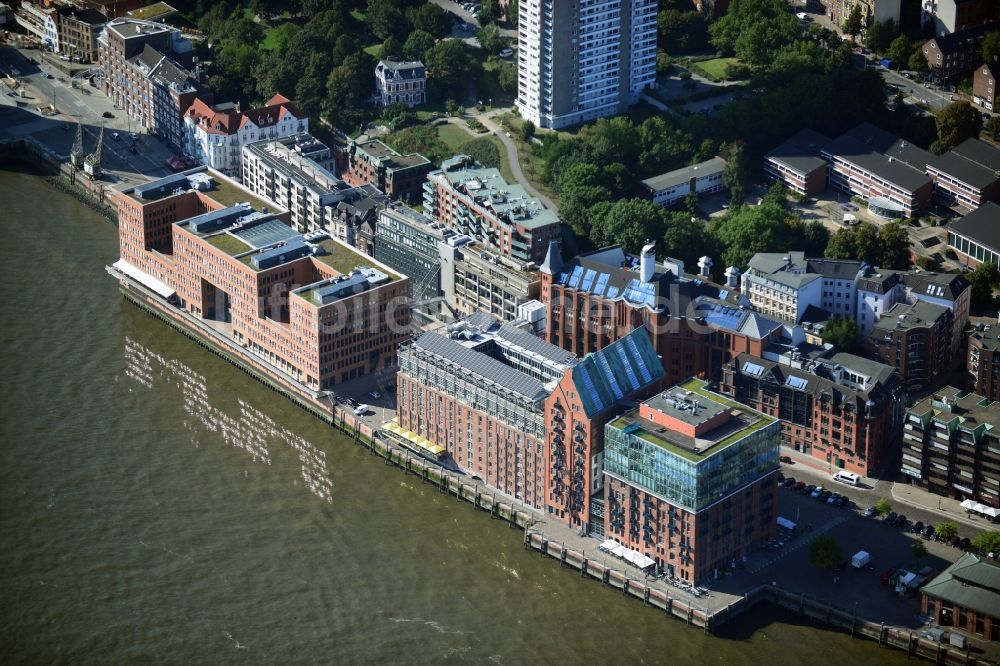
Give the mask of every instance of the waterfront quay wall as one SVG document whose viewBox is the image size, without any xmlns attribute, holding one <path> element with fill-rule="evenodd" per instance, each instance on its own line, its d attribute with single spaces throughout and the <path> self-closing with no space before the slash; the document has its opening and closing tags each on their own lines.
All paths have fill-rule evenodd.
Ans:
<svg viewBox="0 0 1000 666">
<path fill-rule="evenodd" d="M 111 190 L 105 187 L 101 180 L 93 181 L 83 175 L 42 143 L 33 137 L 27 137 L 0 141 L 0 163 L 26 164 L 33 168 L 54 187 L 78 200 L 102 215 L 117 226 L 117 212 L 110 202 Z"/>
</svg>

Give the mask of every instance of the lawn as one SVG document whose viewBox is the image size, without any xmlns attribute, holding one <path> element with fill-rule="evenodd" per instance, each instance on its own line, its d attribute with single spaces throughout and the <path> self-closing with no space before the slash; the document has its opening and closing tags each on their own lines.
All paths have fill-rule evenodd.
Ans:
<svg viewBox="0 0 1000 666">
<path fill-rule="evenodd" d="M 739 59 L 730 57 L 728 58 L 715 58 L 691 64 L 691 69 L 715 82 L 726 80 L 726 67 L 731 64 L 739 64 Z"/>
<path fill-rule="evenodd" d="M 207 239 L 210 244 L 232 256 L 247 252 L 253 249 L 248 245 L 238 238 L 226 233 L 222 233 L 215 236 L 212 236 Z"/>
<path fill-rule="evenodd" d="M 396 279 L 398 276 L 374 264 L 363 254 L 347 246 L 331 239 L 318 243 L 327 253 L 320 255 L 314 255 L 315 259 L 329 266 L 342 275 L 346 275 L 357 267 L 371 267 L 388 274 L 391 279 Z"/>
<path fill-rule="evenodd" d="M 371 45 L 364 47 L 363 51 L 375 58 L 379 57 L 382 47 L 381 43 L 376 43 Z"/>
<path fill-rule="evenodd" d="M 234 184 L 220 179 L 215 179 L 215 187 L 211 190 L 204 192 L 205 195 L 221 204 L 225 207 L 230 207 L 243 202 L 250 203 L 255 210 L 262 211 L 263 209 L 274 210 L 276 204 L 269 204 L 258 198 L 240 186 Z"/>
<path fill-rule="evenodd" d="M 505 147 L 498 137 L 491 135 L 476 135 L 453 123 L 449 123 L 438 126 L 438 135 L 441 140 L 451 151 L 456 152 L 468 141 L 478 138 L 485 138 L 497 146 L 500 154 L 500 165 L 499 169 L 503 178 L 509 183 L 516 182 L 510 167 Z"/>
</svg>

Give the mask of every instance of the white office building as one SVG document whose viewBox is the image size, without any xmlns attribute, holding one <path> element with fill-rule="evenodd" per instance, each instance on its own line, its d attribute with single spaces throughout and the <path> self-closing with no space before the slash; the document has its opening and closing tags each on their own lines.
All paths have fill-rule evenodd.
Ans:
<svg viewBox="0 0 1000 666">
<path fill-rule="evenodd" d="M 522 0 L 519 7 L 518 108 L 522 117 L 540 127 L 559 128 L 617 114 L 637 101 L 643 89 L 655 83 L 657 4 L 655 0 L 580 0 L 576 3 L 557 0 Z"/>
</svg>

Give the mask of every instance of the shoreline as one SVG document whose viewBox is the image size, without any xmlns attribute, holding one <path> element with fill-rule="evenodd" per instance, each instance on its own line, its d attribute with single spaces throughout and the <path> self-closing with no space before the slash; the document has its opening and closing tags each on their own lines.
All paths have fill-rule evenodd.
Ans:
<svg viewBox="0 0 1000 666">
<path fill-rule="evenodd" d="M 543 532 L 531 530 L 536 521 L 531 512 L 519 509 L 513 499 L 498 499 L 495 494 L 482 492 L 484 488 L 394 445 L 374 438 L 371 429 L 341 409 L 324 410 L 320 402 L 312 403 L 269 373 L 266 367 L 254 367 L 252 359 L 226 349 L 187 322 L 180 320 L 138 289 L 132 294 L 119 279 L 121 291 L 126 300 L 160 319 L 183 334 L 284 396 L 301 408 L 350 437 L 353 441 L 406 473 L 421 476 L 422 483 L 435 483 L 442 492 L 463 500 L 516 528 L 524 530 L 524 546 L 559 561 L 561 566 L 569 566 L 618 590 L 708 633 L 713 633 L 758 604 L 764 602 L 804 615 L 831 628 L 903 650 L 908 654 L 946 663 L 985 663 L 953 648 L 914 636 L 914 632 L 869 622 L 815 599 L 763 584 L 751 590 L 740 599 L 711 614 L 697 609 L 689 601 L 663 595 L 629 574 L 596 562 L 548 538 Z M 25 172 L 37 176 L 101 214 L 117 227 L 117 214 L 101 199 L 105 189 L 99 185 L 95 194 L 88 181 L 67 176 L 68 164 L 61 165 L 31 138 L 0 143 L 0 166 L 17 165 Z"/>
</svg>

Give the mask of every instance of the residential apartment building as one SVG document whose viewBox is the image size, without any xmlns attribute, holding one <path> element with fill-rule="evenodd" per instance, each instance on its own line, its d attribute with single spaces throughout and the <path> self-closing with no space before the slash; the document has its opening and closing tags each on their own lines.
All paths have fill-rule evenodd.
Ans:
<svg viewBox="0 0 1000 666">
<path fill-rule="evenodd" d="M 682 201 L 691 193 L 698 195 L 705 195 L 726 190 L 723 178 L 726 161 L 720 157 L 715 157 L 709 160 L 659 175 L 642 181 L 641 185 L 644 196 L 658 205 L 666 207 Z"/>
<path fill-rule="evenodd" d="M 821 156 L 823 149 L 831 142 L 829 138 L 810 129 L 802 129 L 765 156 L 764 172 L 772 178 L 784 184 L 791 190 L 801 195 L 815 196 L 825 191 L 827 184 L 828 163 Z"/>
<path fill-rule="evenodd" d="M 903 421 L 905 402 L 901 379 L 892 367 L 850 354 L 831 353 L 827 350 L 774 345 L 761 358 L 742 353 L 723 368 L 720 392 L 746 405 L 781 421 L 781 444 L 828 464 L 830 471 L 845 469 L 863 476 L 872 476 L 892 462 Z"/>
<path fill-rule="evenodd" d="M 323 393 L 338 383 L 395 367 L 397 346 L 410 338 L 409 280 L 319 231 L 305 237 L 287 226 L 288 212 L 263 212 L 276 208 L 272 202 L 262 201 L 217 171 L 201 168 L 125 190 L 114 196 L 118 208 L 121 256 L 115 274 L 135 297 L 197 333 L 208 336 L 315 407 L 332 416 L 332 405 Z"/>
<path fill-rule="evenodd" d="M 54 8 L 48 8 L 30 0 L 21 0 L 20 6 L 15 9 L 15 22 L 36 39 L 44 46 L 55 52 L 59 52 L 59 45 L 58 11 Z"/>
<path fill-rule="evenodd" d="M 852 129 L 831 142 L 820 153 L 829 163 L 829 184 L 843 192 L 866 199 L 869 212 L 881 217 L 890 218 L 911 217 L 923 210 L 930 202 L 933 192 L 933 183 L 926 173 L 927 165 L 934 159 L 931 154 L 866 122 Z"/>
<path fill-rule="evenodd" d="M 653 0 L 582 0 L 573 4 L 554 0 L 524 0 L 518 7 L 518 96 L 516 104 L 521 116 L 539 127 L 560 128 L 618 114 L 637 101 L 644 88 L 655 84 L 657 3 Z"/>
<path fill-rule="evenodd" d="M 969 373 L 968 384 L 970 391 L 983 396 L 991 402 L 1000 400 L 1000 326 L 996 323 L 984 323 L 980 322 L 975 324 L 967 339 L 967 369 Z"/>
<path fill-rule="evenodd" d="M 977 266 L 988 261 L 1000 267 L 1000 206 L 992 202 L 988 202 L 949 226 L 948 242 L 958 255 L 960 261 L 969 266 Z"/>
<path fill-rule="evenodd" d="M 997 106 L 998 84 L 1000 84 L 1000 62 L 993 61 L 984 63 L 974 71 L 973 80 L 973 102 L 987 111 L 1000 110 Z"/>
<path fill-rule="evenodd" d="M 911 477 L 913 482 L 933 493 L 959 499 L 969 499 L 994 508 L 1000 507 L 1000 431 L 996 428 L 1000 421 L 1000 403 L 990 401 L 978 394 L 964 392 L 949 386 L 920 401 L 907 411 L 903 434 L 902 472 Z"/>
<path fill-rule="evenodd" d="M 990 144 L 975 138 L 969 138 L 950 151 L 934 158 L 927 166 L 927 172 L 934 182 L 935 199 L 946 205 L 956 205 L 969 210 L 974 210 L 989 200 L 1000 204 L 1000 150 Z"/>
<path fill-rule="evenodd" d="M 883 23 L 892 20 L 897 26 L 900 22 L 901 0 L 821 0 L 821 4 L 826 8 L 826 13 L 836 25 L 841 27 L 856 5 L 860 10 L 862 19 L 862 25 L 867 26 L 874 22 Z"/>
<path fill-rule="evenodd" d="M 396 427 L 405 434 L 412 433 L 443 449 L 443 458 L 466 473 L 481 478 L 485 483 L 542 511 L 546 507 L 547 463 L 546 445 L 547 413 L 545 407 L 549 395 L 568 369 L 576 363 L 574 356 L 525 333 L 513 324 L 503 324 L 489 315 L 479 313 L 451 327 L 447 335 L 427 331 L 399 352 Z"/>
<path fill-rule="evenodd" d="M 488 252 L 481 244 L 472 242 L 468 236 L 456 234 L 450 236 L 438 246 L 442 294 L 448 306 L 460 315 L 467 315 L 477 311 L 486 312 L 504 321 L 511 321 L 520 317 L 519 306 L 540 296 L 540 272 L 533 264 L 516 262 L 511 259 Z"/>
<path fill-rule="evenodd" d="M 907 272 L 874 268 L 868 270 L 858 281 L 858 315 L 857 319 L 862 337 L 867 338 L 874 326 L 897 303 L 911 304 L 922 302 L 939 305 L 952 311 L 951 349 L 953 354 L 957 352 L 965 324 L 968 320 L 970 292 L 968 279 L 956 274 L 925 271 L 915 268 Z"/>
<path fill-rule="evenodd" d="M 915 391 L 930 385 L 934 377 L 941 373 L 951 369 L 954 356 L 952 345 L 953 312 L 946 307 L 922 301 L 911 303 L 897 303 L 890 307 L 873 327 L 867 339 L 867 345 L 870 357 L 877 361 L 896 368 L 907 391 Z"/>
<path fill-rule="evenodd" d="M 377 139 L 371 139 L 359 142 L 342 137 L 340 142 L 333 147 L 338 174 L 351 185 L 356 186 L 367 184 L 373 185 L 391 197 L 414 203 L 420 201 L 423 193 L 422 188 L 428 173 L 434 168 L 428 159 L 416 153 L 401 155 Z"/>
<path fill-rule="evenodd" d="M 89 63 L 98 61 L 98 38 L 108 20 L 103 14 L 93 9 L 69 6 L 58 8 L 59 51 L 80 62 Z"/>
<path fill-rule="evenodd" d="M 982 41 L 990 29 L 990 25 L 981 25 L 977 27 L 968 28 L 949 34 L 932 37 L 924 45 L 922 49 L 932 76 L 939 81 L 946 81 L 965 77 L 982 63 L 981 50 Z"/>
<path fill-rule="evenodd" d="M 613 418 L 633 405 L 635 400 L 648 397 L 661 387 L 664 373 L 662 365 L 654 350 L 649 332 L 641 325 L 602 350 L 589 354 L 566 371 L 545 402 L 546 434 L 546 509 L 549 514 L 571 526 L 596 534 L 606 535 L 606 511 L 602 510 L 601 496 L 605 488 L 605 426 Z"/>
<path fill-rule="evenodd" d="M 863 262 L 825 259 L 807 259 L 802 252 L 783 253 L 757 253 L 751 260 L 747 270 L 742 277 L 742 291 L 758 311 L 767 316 L 794 323 L 802 322 L 809 307 L 821 308 L 834 316 L 856 317 L 857 280 L 868 268 Z"/>
<path fill-rule="evenodd" d="M 184 112 L 184 153 L 197 162 L 208 166 L 229 176 L 239 178 L 243 176 L 242 159 L 244 146 L 258 141 L 281 139 L 308 132 L 308 118 L 286 97 L 276 93 L 263 107 L 243 112 L 233 103 L 210 105 L 196 98 Z"/>
<path fill-rule="evenodd" d="M 405 62 L 392 59 L 379 61 L 375 69 L 376 91 L 377 103 L 383 107 L 402 102 L 409 109 L 426 102 L 426 71 L 423 63 L 417 61 Z"/>
<path fill-rule="evenodd" d="M 548 309 L 545 336 L 547 340 L 581 357 L 604 348 L 642 325 L 650 332 L 656 352 L 661 358 L 666 374 L 665 383 L 672 384 L 693 376 L 716 378 L 723 364 L 742 351 L 759 355 L 771 343 L 788 338 L 797 343 L 803 336 L 802 331 L 765 317 L 749 308 L 749 302 L 735 295 L 737 280 L 725 288 L 713 285 L 706 276 L 685 275 L 683 262 L 671 258 L 657 265 L 652 244 L 647 245 L 639 259 L 628 255 L 616 246 L 580 255 L 563 264 L 557 244 L 553 243 L 541 269 L 541 301 Z"/>
<path fill-rule="evenodd" d="M 922 0 L 921 7 L 921 18 L 923 24 L 933 23 L 935 35 L 944 35 L 979 26 L 994 21 L 1000 21 L 1000 5 L 992 0 Z"/>
<path fill-rule="evenodd" d="M 780 431 L 777 420 L 732 402 L 707 390 L 701 381 L 693 380 L 642 401 L 638 406 L 606 424 L 605 430 L 605 535 L 654 560 L 659 570 L 695 585 L 705 582 L 742 559 L 775 536 L 777 515 L 777 483 Z"/>
<path fill-rule="evenodd" d="M 965 553 L 936 577 L 921 588 L 921 612 L 938 626 L 991 641 L 1000 641 L 1000 566 L 985 556 Z"/>
<path fill-rule="evenodd" d="M 459 155 L 443 161 L 441 169 L 430 173 L 423 187 L 423 206 L 427 213 L 456 231 L 469 236 L 484 246 L 487 251 L 525 263 L 529 262 L 540 263 L 544 257 L 551 239 L 559 239 L 561 232 L 559 218 L 536 198 L 529 196 L 520 184 L 507 184 L 497 168 L 485 168 L 468 156 Z"/>
<path fill-rule="evenodd" d="M 394 203 L 383 208 L 378 212 L 374 240 L 374 256 L 377 260 L 410 278 L 413 299 L 417 304 L 437 299 L 441 294 L 443 265 L 439 262 L 438 245 L 453 233 L 442 225 L 400 203 Z"/>
<path fill-rule="evenodd" d="M 190 43 L 182 37 L 179 30 L 162 24 L 132 19 L 120 18 L 113 20 L 106 25 L 98 40 L 98 60 L 104 72 L 104 90 L 116 108 L 122 109 L 140 125 L 178 150 L 183 146 L 183 113 L 198 96 L 211 101 L 211 93 L 199 84 L 197 73 L 184 68 L 193 61 L 193 50 Z"/>
<path fill-rule="evenodd" d="M 125 16 L 128 12 L 140 9 L 144 4 L 144 0 L 83 0 L 83 5 L 90 8 L 98 11 L 109 19 L 113 19 Z"/>
</svg>

